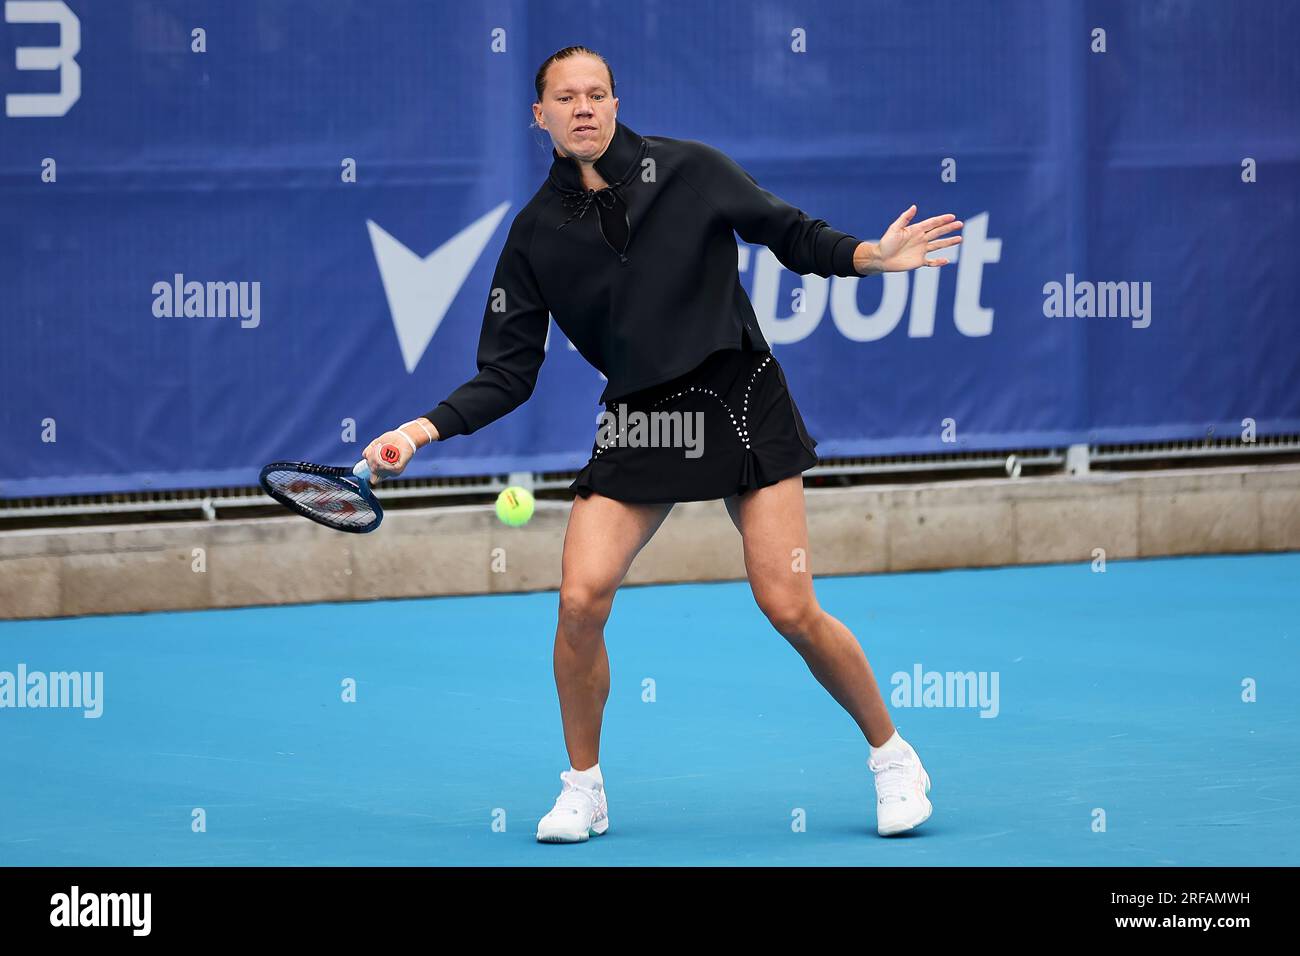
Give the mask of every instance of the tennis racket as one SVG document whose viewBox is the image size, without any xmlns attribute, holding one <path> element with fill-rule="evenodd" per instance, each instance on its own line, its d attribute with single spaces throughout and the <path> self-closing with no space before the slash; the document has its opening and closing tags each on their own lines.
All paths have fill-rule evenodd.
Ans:
<svg viewBox="0 0 1300 956">
<path fill-rule="evenodd" d="M 368 463 L 363 459 L 351 468 L 320 465 L 306 462 L 276 462 L 266 465 L 259 474 L 259 484 L 272 498 L 296 513 L 333 529 L 354 533 L 369 533 L 379 527 L 384 511 L 370 488 L 370 471 Z M 400 458 L 400 450 L 394 444 L 384 444 L 378 453 L 384 462 L 397 462 Z"/>
</svg>

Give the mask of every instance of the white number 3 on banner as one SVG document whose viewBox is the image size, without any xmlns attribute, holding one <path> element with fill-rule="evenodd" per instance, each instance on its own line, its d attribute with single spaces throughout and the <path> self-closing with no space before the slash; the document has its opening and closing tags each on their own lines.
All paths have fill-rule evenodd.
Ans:
<svg viewBox="0 0 1300 956">
<path fill-rule="evenodd" d="M 59 89 L 57 93 L 21 94 L 8 94 L 5 98 L 6 115 L 10 117 L 61 117 L 79 100 L 81 92 L 81 73 L 75 58 L 80 51 L 80 21 L 62 0 L 5 0 L 4 9 L 6 22 L 13 24 L 50 23 L 59 25 L 59 45 L 55 47 L 17 47 L 15 59 L 19 71 L 59 71 Z"/>
</svg>

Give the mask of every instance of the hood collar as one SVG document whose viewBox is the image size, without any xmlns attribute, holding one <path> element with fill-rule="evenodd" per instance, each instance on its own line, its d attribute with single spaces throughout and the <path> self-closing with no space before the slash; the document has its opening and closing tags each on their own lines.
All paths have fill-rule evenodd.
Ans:
<svg viewBox="0 0 1300 956">
<path fill-rule="evenodd" d="M 594 162 L 595 171 L 612 187 L 620 186 L 633 175 L 646 147 L 645 140 L 624 124 L 616 121 L 616 129 L 606 149 Z M 575 159 L 561 156 L 552 148 L 553 161 L 549 176 L 550 183 L 561 193 L 578 192 L 586 193 L 587 188 L 582 182 L 579 164 Z"/>
</svg>

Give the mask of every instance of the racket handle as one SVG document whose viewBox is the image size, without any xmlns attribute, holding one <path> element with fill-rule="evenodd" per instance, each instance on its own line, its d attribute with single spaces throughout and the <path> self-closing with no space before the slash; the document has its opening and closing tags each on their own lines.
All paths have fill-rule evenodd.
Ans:
<svg viewBox="0 0 1300 956">
<path fill-rule="evenodd" d="M 379 454 L 382 460 L 389 463 L 395 463 L 400 460 L 400 449 L 392 443 L 387 443 L 382 446 Z M 370 466 L 364 458 L 353 467 L 353 475 L 363 481 L 368 482 L 371 477 Z"/>
</svg>

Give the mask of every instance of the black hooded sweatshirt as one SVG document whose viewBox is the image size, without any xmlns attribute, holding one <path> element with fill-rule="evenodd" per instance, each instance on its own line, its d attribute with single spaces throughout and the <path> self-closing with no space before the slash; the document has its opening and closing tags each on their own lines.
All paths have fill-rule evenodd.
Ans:
<svg viewBox="0 0 1300 956">
<path fill-rule="evenodd" d="M 510 412 L 530 397 L 543 359 L 550 315 L 583 357 L 609 380 L 599 401 L 610 402 L 689 372 L 715 351 L 742 347 L 742 335 L 758 351 L 770 351 L 739 278 L 735 232 L 746 242 L 767 245 L 783 265 L 797 273 L 852 277 L 857 239 L 809 216 L 760 187 L 744 169 L 717 149 L 698 141 L 641 136 L 619 122 L 609 145 L 593 166 L 610 188 L 597 191 L 584 188 L 577 162 L 554 152 L 549 178 L 514 219 L 496 267 L 477 350 L 478 373 L 426 415 L 442 438 L 471 433 Z"/>
</svg>

